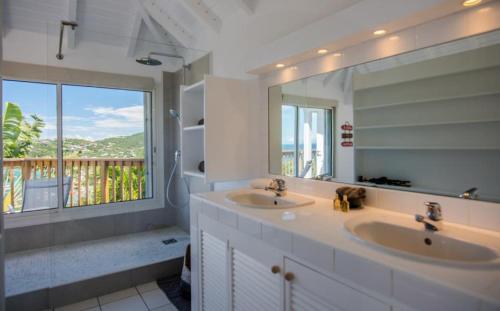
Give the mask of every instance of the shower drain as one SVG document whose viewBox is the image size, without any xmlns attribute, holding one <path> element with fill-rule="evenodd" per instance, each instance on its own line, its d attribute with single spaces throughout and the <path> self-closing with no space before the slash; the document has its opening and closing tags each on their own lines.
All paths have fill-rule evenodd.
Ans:
<svg viewBox="0 0 500 311">
<path fill-rule="evenodd" d="M 166 245 L 168 245 L 173 244 L 179 242 L 174 238 L 170 238 L 172 239 L 163 240 L 162 243 Z"/>
</svg>

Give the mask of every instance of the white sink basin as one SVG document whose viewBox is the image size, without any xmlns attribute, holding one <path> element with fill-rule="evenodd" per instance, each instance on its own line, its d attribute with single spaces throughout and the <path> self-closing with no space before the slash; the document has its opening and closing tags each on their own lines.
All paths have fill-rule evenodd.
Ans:
<svg viewBox="0 0 500 311">
<path fill-rule="evenodd" d="M 423 224 L 415 222 L 411 217 L 398 216 L 364 215 L 348 220 L 345 224 L 346 229 L 356 238 L 373 246 L 393 253 L 418 259 L 437 263 L 465 265 L 500 265 L 500 240 L 498 236 L 485 234 L 480 230 L 469 229 L 464 227 L 445 224 L 440 232 L 431 232 L 424 230 Z"/>
<path fill-rule="evenodd" d="M 226 195 L 226 200 L 239 205 L 247 207 L 267 209 L 279 209 L 290 208 L 307 205 L 314 203 L 314 200 L 309 198 L 288 192 L 285 196 L 278 197 L 272 192 L 259 189 L 250 189 L 248 190 L 240 190 L 232 192 Z"/>
</svg>

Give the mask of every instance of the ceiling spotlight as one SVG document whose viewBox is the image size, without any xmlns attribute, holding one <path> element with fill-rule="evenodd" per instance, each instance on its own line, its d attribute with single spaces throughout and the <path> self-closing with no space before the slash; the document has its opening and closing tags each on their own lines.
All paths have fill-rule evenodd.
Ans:
<svg viewBox="0 0 500 311">
<path fill-rule="evenodd" d="M 465 7 L 470 7 L 475 6 L 481 3 L 483 1 L 481 0 L 466 0 L 462 2 L 462 5 Z"/>
<path fill-rule="evenodd" d="M 373 32 L 373 34 L 377 36 L 385 35 L 387 32 L 387 31 L 383 29 L 380 29 Z"/>
<path fill-rule="evenodd" d="M 326 49 L 319 49 L 317 52 L 317 53 L 322 55 L 328 53 L 328 50 Z"/>
<path fill-rule="evenodd" d="M 342 56 L 342 53 L 337 52 L 333 54 L 334 57 L 338 57 Z"/>
<path fill-rule="evenodd" d="M 281 68 L 285 67 L 285 65 L 281 63 L 277 63 L 279 64 L 276 64 L 276 68 Z"/>
<path fill-rule="evenodd" d="M 393 36 L 389 37 L 389 40 L 394 41 L 399 39 L 399 36 Z"/>
</svg>

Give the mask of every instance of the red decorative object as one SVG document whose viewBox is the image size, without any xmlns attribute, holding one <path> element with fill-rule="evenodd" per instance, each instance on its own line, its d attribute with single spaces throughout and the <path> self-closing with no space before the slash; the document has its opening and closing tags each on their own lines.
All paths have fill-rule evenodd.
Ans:
<svg viewBox="0 0 500 311">
<path fill-rule="evenodd" d="M 346 147 L 353 147 L 353 127 L 349 122 L 345 122 L 341 127 L 342 130 L 341 137 L 343 141 L 341 142 L 341 146 Z"/>
</svg>

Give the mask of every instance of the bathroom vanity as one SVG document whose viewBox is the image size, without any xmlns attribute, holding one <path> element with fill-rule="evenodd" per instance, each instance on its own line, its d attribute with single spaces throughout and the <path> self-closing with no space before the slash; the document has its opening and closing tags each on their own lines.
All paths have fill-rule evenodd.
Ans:
<svg viewBox="0 0 500 311">
<path fill-rule="evenodd" d="M 191 195 L 192 291 L 192 310 L 406 310 L 500 310 L 500 302 L 497 288 L 500 283 L 500 233 L 444 222 L 442 231 L 436 233 L 427 231 L 409 215 L 369 207 L 344 213 L 333 210 L 331 200 L 319 197 L 309 197 L 291 193 L 291 203 L 300 202 L 295 208 L 288 205 L 271 207 L 266 204 L 264 197 L 252 201 L 262 203 L 262 208 L 233 200 L 236 193 L 264 190 L 246 190 L 215 192 Z M 419 253 L 420 246 L 411 247 L 404 239 L 404 234 L 393 228 L 412 231 L 406 236 L 413 237 L 426 247 L 434 247 L 423 243 L 428 239 L 435 242 L 435 249 L 427 253 Z M 384 233 L 391 240 L 402 240 L 402 245 L 383 245 L 383 237 L 372 224 L 393 227 Z M 468 245 L 449 246 L 451 240 L 442 241 L 447 238 L 453 238 L 453 242 L 471 242 L 471 253 Z M 366 235 L 378 237 L 370 242 Z M 361 225 L 369 227 L 358 231 Z M 441 250 L 445 247 L 450 247 L 447 252 Z M 397 249 L 406 245 L 407 250 Z"/>
</svg>

